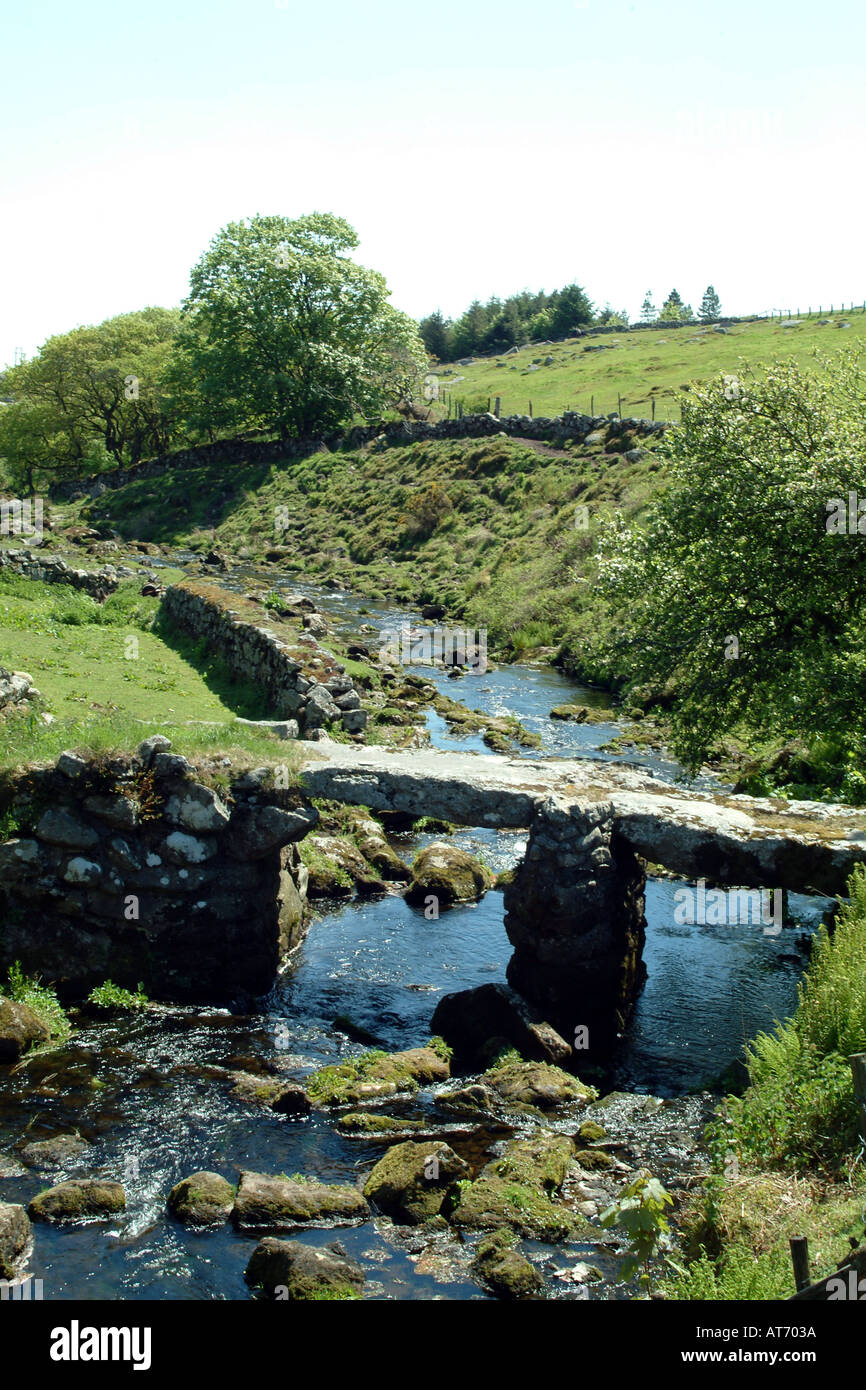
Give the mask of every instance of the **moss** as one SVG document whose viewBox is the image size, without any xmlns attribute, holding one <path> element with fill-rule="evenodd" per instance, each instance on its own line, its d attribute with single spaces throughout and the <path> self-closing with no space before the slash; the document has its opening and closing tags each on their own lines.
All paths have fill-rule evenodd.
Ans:
<svg viewBox="0 0 866 1390">
<path fill-rule="evenodd" d="M 415 1092 L 421 1084 L 447 1079 L 449 1072 L 448 1063 L 431 1048 L 419 1048 L 391 1054 L 376 1049 L 345 1062 L 322 1068 L 305 1080 L 305 1088 L 312 1101 L 321 1106 L 338 1106 L 395 1094 L 404 1091 Z"/>
<path fill-rule="evenodd" d="M 458 1196 L 450 1219 L 457 1227 L 498 1231 L 502 1226 L 530 1238 L 554 1241 L 562 1240 L 573 1234 L 585 1224 L 578 1214 L 555 1201 L 566 1175 L 572 1154 L 572 1143 L 569 1137 L 553 1133 L 540 1133 L 528 1139 L 512 1140 L 507 1144 L 503 1155 L 487 1164 L 474 1182 L 458 1184 Z"/>
<path fill-rule="evenodd" d="M 582 1123 L 579 1127 L 577 1132 L 577 1136 L 582 1142 L 590 1144 L 595 1143 L 607 1137 L 607 1131 L 601 1125 L 594 1121 L 589 1120 Z"/>
<path fill-rule="evenodd" d="M 544 1112 L 576 1101 L 596 1099 L 597 1091 L 552 1064 L 514 1060 L 507 1054 L 484 1073 L 483 1079 L 507 1104 L 533 1112 Z"/>
<path fill-rule="evenodd" d="M 614 1167 L 614 1160 L 606 1151 L 599 1149 L 580 1149 L 575 1152 L 575 1159 L 581 1167 L 588 1171 L 607 1169 Z"/>
</svg>

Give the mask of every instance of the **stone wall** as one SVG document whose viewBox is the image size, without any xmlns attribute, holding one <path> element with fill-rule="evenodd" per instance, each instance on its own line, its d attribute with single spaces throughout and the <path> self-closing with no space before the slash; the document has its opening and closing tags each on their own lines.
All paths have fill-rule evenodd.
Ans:
<svg viewBox="0 0 866 1390">
<path fill-rule="evenodd" d="M 645 876 L 642 863 L 615 831 L 613 804 L 602 801 L 581 806 L 553 796 L 538 804 L 532 819 L 526 855 L 504 893 L 506 933 L 515 950 L 508 967 L 508 982 L 526 998 L 570 1041 L 579 1027 L 588 1029 L 588 1046 L 593 1053 L 606 1051 L 625 1024 L 646 972 L 641 958 L 645 936 L 644 898 Z"/>
<path fill-rule="evenodd" d="M 306 455 L 318 449 L 357 448 L 378 439 L 388 445 L 399 445 L 420 440 L 485 437 L 499 433 L 555 442 L 571 439 L 579 442 L 595 429 L 609 427 L 619 432 L 630 431 L 636 438 L 647 438 L 661 433 L 666 427 L 665 422 L 606 416 L 593 417 L 575 412 L 567 412 L 558 417 L 535 417 L 515 415 L 500 418 L 486 413 L 435 422 L 403 420 L 357 427 L 347 432 L 337 432 L 315 439 L 288 442 L 268 441 L 226 440 L 174 452 L 122 469 L 109 470 L 89 479 L 55 484 L 51 490 L 53 498 L 60 499 L 87 494 L 96 498 L 108 489 L 121 487 L 131 481 L 158 476 L 170 470 L 222 462 L 234 465 L 259 462 L 276 462 Z"/>
<path fill-rule="evenodd" d="M 83 591 L 96 598 L 103 598 L 118 589 L 118 572 L 110 565 L 96 571 L 87 571 L 70 567 L 61 559 L 35 554 L 30 550 L 0 550 L 0 571 L 12 572 L 31 579 L 51 583 L 61 583 Z"/>
<path fill-rule="evenodd" d="M 169 752 L 169 740 L 157 735 L 142 744 L 136 755 L 87 759 L 65 752 L 54 766 L 21 772 L 4 784 L 1 810 L 10 811 L 21 827 L 16 836 L 0 844 L 0 975 L 17 959 L 25 972 L 54 983 L 64 998 L 77 999 L 108 978 L 132 990 L 141 981 L 150 995 L 165 998 L 231 1002 L 269 990 L 284 956 L 304 937 L 307 875 L 295 844 L 317 823 L 318 813 L 298 791 L 268 788 L 262 773 L 238 775 L 225 793 L 203 784 L 186 760 Z"/>
<path fill-rule="evenodd" d="M 279 634 L 239 615 L 244 602 L 212 586 L 188 580 L 168 588 L 162 600 L 162 612 L 187 633 L 205 640 L 209 648 L 218 651 L 235 675 L 252 682 L 266 694 L 273 717 L 297 720 L 295 732 L 305 737 L 337 720 L 349 734 L 362 735 L 367 717 L 352 681 L 341 664 L 309 635 L 304 635 L 307 645 L 306 660 L 292 655 L 286 642 Z M 309 666 L 310 658 L 320 660 L 322 668 L 317 677 Z"/>
<path fill-rule="evenodd" d="M 0 713 L 26 703 L 32 698 L 36 698 L 38 694 L 33 685 L 31 677 L 27 673 L 21 672 L 11 672 L 4 667 L 0 666 Z"/>
</svg>

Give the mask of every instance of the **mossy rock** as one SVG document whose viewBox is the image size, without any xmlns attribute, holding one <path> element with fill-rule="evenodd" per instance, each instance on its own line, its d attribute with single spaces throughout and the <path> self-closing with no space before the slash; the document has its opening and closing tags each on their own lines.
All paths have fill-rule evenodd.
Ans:
<svg viewBox="0 0 866 1390">
<path fill-rule="evenodd" d="M 231 1093 L 233 1097 L 246 1103 L 270 1108 L 278 1113 L 296 1116 L 308 1114 L 312 1107 L 311 1102 L 303 1087 L 295 1083 L 288 1083 L 283 1079 L 240 1072 L 236 1077 Z"/>
<path fill-rule="evenodd" d="M 495 1065 L 484 1073 L 482 1080 L 508 1105 L 546 1112 L 577 1101 L 588 1101 L 597 1097 L 597 1092 L 574 1076 L 551 1064 L 542 1062 L 506 1061 Z"/>
<path fill-rule="evenodd" d="M 450 1217 L 451 1224 L 461 1229 L 492 1230 L 508 1227 L 526 1237 L 555 1243 L 568 1238 L 584 1224 L 576 1214 L 553 1202 L 534 1187 L 506 1181 L 484 1170 L 476 1180 L 460 1188 L 457 1203 Z"/>
<path fill-rule="evenodd" d="M 48 1041 L 51 1036 L 50 1028 L 29 1005 L 16 1002 L 0 994 L 0 1064 L 13 1063 L 30 1048 Z"/>
<path fill-rule="evenodd" d="M 244 1277 L 247 1283 L 279 1301 L 347 1301 L 360 1299 L 365 1277 L 361 1268 L 338 1247 L 315 1247 L 296 1241 L 265 1238 L 257 1246 L 247 1266 Z"/>
<path fill-rule="evenodd" d="M 232 1215 L 238 1229 L 286 1229 L 300 1225 L 343 1222 L 352 1223 L 367 1219 L 370 1211 L 362 1195 L 356 1188 L 343 1184 L 326 1184 L 297 1175 L 290 1177 L 268 1175 L 245 1171 L 241 1175 Z"/>
<path fill-rule="evenodd" d="M 431 1046 L 389 1054 L 375 1050 L 343 1063 L 323 1068 L 306 1078 L 305 1089 L 314 1103 L 323 1106 L 349 1105 L 392 1096 L 402 1092 L 415 1092 L 419 1086 L 449 1079 L 450 1064 Z"/>
<path fill-rule="evenodd" d="M 427 1125 L 422 1121 L 365 1112 L 351 1112 L 338 1118 L 336 1127 L 341 1133 L 354 1137 L 362 1137 L 379 1138 L 404 1133 L 408 1134 L 427 1129 Z"/>
<path fill-rule="evenodd" d="M 549 718 L 557 720 L 582 723 L 586 721 L 588 711 L 586 706 L 564 704 L 551 709 Z"/>
<path fill-rule="evenodd" d="M 19 1151 L 22 1162 L 28 1166 L 40 1170 L 48 1170 L 79 1163 L 90 1150 L 92 1146 L 77 1133 L 56 1135 L 47 1140 L 35 1141 L 23 1146 Z"/>
<path fill-rule="evenodd" d="M 171 1189 L 167 1201 L 168 1209 L 172 1216 L 182 1224 L 197 1227 L 215 1227 L 224 1224 L 231 1215 L 235 1198 L 235 1188 L 224 1178 L 215 1172 L 199 1171 L 182 1180 Z"/>
<path fill-rule="evenodd" d="M 31 1225 L 24 1207 L 18 1204 L 0 1203 L 0 1279 L 11 1280 L 15 1278 L 19 1268 L 30 1246 L 31 1234 Z"/>
<path fill-rule="evenodd" d="M 52 1224 L 106 1220 L 126 1209 L 126 1196 L 122 1185 L 113 1181 L 93 1179 L 66 1181 L 36 1195 L 29 1204 L 28 1213 L 32 1220 Z"/>
<path fill-rule="evenodd" d="M 494 1293 L 506 1298 L 524 1298 L 539 1291 L 543 1286 L 543 1280 L 539 1272 L 526 1258 L 513 1248 L 515 1237 L 514 1232 L 498 1230 L 486 1236 L 479 1242 L 472 1264 L 472 1269 Z"/>
<path fill-rule="evenodd" d="M 378 1208 L 398 1221 L 408 1224 L 418 1224 L 437 1215 L 456 1182 L 469 1174 L 468 1165 L 443 1141 L 429 1140 L 419 1142 L 407 1141 L 391 1148 L 374 1167 L 364 1186 L 364 1196 Z"/>
<path fill-rule="evenodd" d="M 412 865 L 412 881 L 404 896 L 409 903 L 424 903 L 429 896 L 437 898 L 440 906 L 456 902 L 477 901 L 493 886 L 494 877 L 490 870 L 476 858 L 460 848 L 438 840 L 417 853 Z"/>
<path fill-rule="evenodd" d="M 572 1141 L 565 1135 L 542 1132 L 529 1138 L 509 1141 L 503 1154 L 486 1165 L 473 1183 L 459 1183 L 457 1202 L 450 1218 L 455 1226 L 468 1229 L 497 1230 L 504 1227 L 530 1238 L 552 1241 L 565 1239 L 583 1226 L 583 1218 L 553 1200 L 564 1181 L 573 1152 Z"/>
<path fill-rule="evenodd" d="M 607 1138 L 607 1132 L 603 1126 L 592 1120 L 587 1120 L 580 1125 L 577 1132 L 577 1138 L 586 1144 L 592 1144 Z"/>
<path fill-rule="evenodd" d="M 587 1149 L 583 1148 L 576 1151 L 574 1157 L 583 1169 L 588 1171 L 609 1169 L 615 1166 L 613 1157 L 603 1149 Z"/>
</svg>

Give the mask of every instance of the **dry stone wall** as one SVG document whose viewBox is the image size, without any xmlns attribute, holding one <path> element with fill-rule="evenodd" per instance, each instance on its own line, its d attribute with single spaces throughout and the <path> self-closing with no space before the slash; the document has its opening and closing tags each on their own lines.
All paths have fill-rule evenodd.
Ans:
<svg viewBox="0 0 866 1390">
<path fill-rule="evenodd" d="M 162 599 L 162 612 L 187 633 L 205 640 L 209 648 L 219 652 L 235 675 L 253 682 L 266 694 L 273 717 L 297 721 L 293 734 L 308 737 L 312 732 L 338 722 L 349 734 L 362 735 L 368 718 L 353 683 L 343 667 L 309 635 L 305 638 L 323 665 L 319 677 L 312 674 L 309 666 L 292 655 L 287 642 L 276 632 L 240 617 L 231 595 L 189 580 L 169 588 Z"/>
<path fill-rule="evenodd" d="M 30 579 L 51 583 L 61 583 L 83 591 L 96 598 L 103 598 L 117 589 L 119 580 L 119 572 L 111 565 L 96 571 L 87 571 L 68 566 L 62 559 L 38 555 L 29 550 L 0 550 L 0 572 L 4 571 L 18 574 Z"/>
<path fill-rule="evenodd" d="M 305 934 L 307 873 L 295 844 L 318 822 L 318 813 L 298 791 L 271 788 L 263 771 L 236 776 L 227 792 L 218 792 L 197 778 L 187 760 L 170 752 L 170 742 L 159 734 L 143 742 L 137 754 L 90 760 L 67 752 L 52 766 L 24 771 L 4 787 L 4 808 L 21 826 L 16 836 L 0 844 L 0 975 L 17 960 L 26 972 L 55 983 L 63 997 L 77 999 L 108 978 L 133 990 L 140 981 L 153 997 L 232 1002 L 270 989 L 281 961 Z"/>
</svg>

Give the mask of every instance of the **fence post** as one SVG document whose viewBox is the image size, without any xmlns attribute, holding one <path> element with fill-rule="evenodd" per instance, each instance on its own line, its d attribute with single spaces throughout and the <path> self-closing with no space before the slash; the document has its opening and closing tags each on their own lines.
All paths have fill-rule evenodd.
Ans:
<svg viewBox="0 0 866 1390">
<path fill-rule="evenodd" d="M 533 414 L 533 412 L 532 403 L 530 399 L 529 404 L 529 417 L 532 418 Z"/>
<path fill-rule="evenodd" d="M 490 411 L 491 399 L 489 396 L 487 399 L 487 412 L 489 415 Z"/>
<path fill-rule="evenodd" d="M 803 1236 L 792 1236 L 789 1241 L 796 1288 L 798 1292 L 808 1287 L 810 1282 L 808 1244 L 807 1238 Z"/>
<path fill-rule="evenodd" d="M 590 414 L 594 419 L 594 395 L 591 395 L 591 403 Z"/>
<path fill-rule="evenodd" d="M 501 411 L 501 399 L 498 395 L 495 399 L 495 408 L 494 413 L 499 419 Z"/>
<path fill-rule="evenodd" d="M 653 422 L 655 419 L 655 409 L 656 403 L 654 394 L 651 397 L 651 418 Z"/>
<path fill-rule="evenodd" d="M 618 414 L 621 420 L 622 416 L 622 401 L 621 396 L 618 392 Z"/>
</svg>

